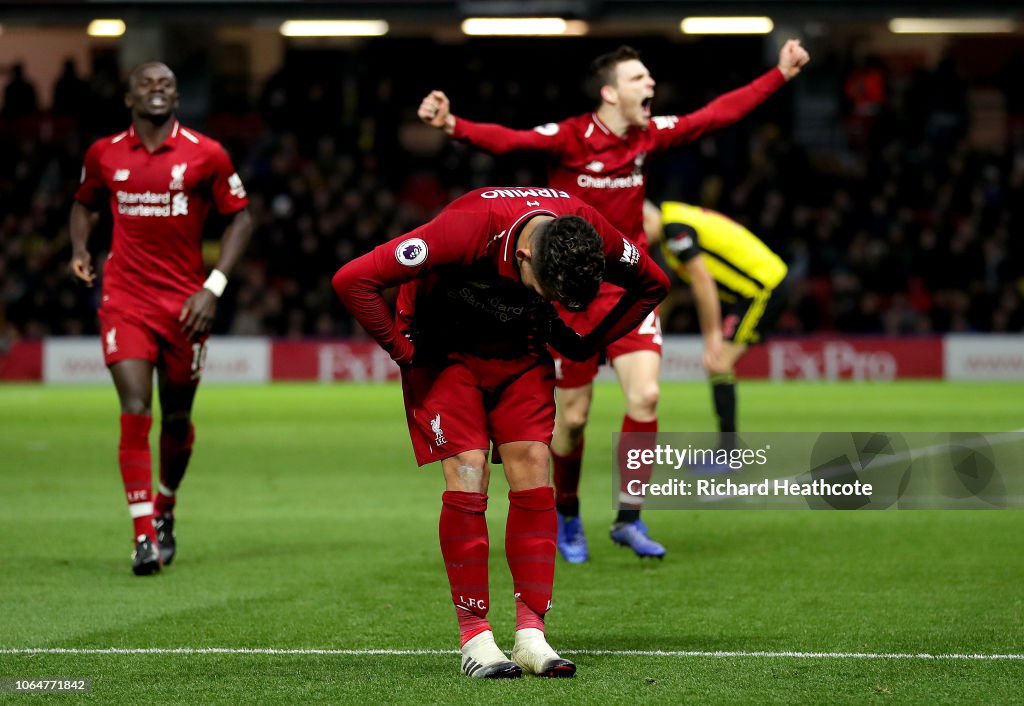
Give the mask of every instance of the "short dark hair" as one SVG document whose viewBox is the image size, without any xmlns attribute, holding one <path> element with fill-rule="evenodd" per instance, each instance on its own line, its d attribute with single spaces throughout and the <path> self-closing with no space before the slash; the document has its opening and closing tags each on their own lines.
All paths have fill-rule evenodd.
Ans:
<svg viewBox="0 0 1024 706">
<path fill-rule="evenodd" d="M 592 62 L 586 85 L 587 95 L 600 102 L 601 98 L 601 88 L 606 85 L 612 85 L 616 78 L 615 70 L 617 65 L 626 61 L 639 60 L 641 56 L 637 50 L 629 46 L 623 45 L 614 51 L 606 53 L 598 57 Z"/>
<path fill-rule="evenodd" d="M 591 224 L 580 216 L 561 216 L 548 222 L 534 234 L 531 244 L 533 260 L 533 270 L 542 288 L 554 299 L 572 311 L 580 311 L 586 308 L 595 298 L 603 278 L 605 263 L 603 240 Z"/>
</svg>

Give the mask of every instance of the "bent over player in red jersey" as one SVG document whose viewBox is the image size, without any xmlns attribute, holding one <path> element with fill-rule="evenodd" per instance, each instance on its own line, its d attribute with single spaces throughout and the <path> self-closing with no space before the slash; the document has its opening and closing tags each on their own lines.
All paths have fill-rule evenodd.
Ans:
<svg viewBox="0 0 1024 706">
<path fill-rule="evenodd" d="M 446 482 L 439 525 L 440 542 L 461 633 L 463 673 L 477 677 L 518 677 L 525 671 L 547 677 L 573 676 L 576 665 L 557 656 L 545 639 L 544 618 L 551 605 L 555 557 L 556 519 L 553 491 L 549 484 L 549 449 L 554 421 L 554 367 L 547 344 L 571 360 L 584 360 L 640 323 L 667 293 L 668 279 L 651 259 L 611 226 L 596 210 L 561 190 L 540 188 L 491 188 L 472 191 L 449 205 L 431 222 L 341 267 L 332 281 L 339 296 L 360 323 L 400 365 L 408 424 L 418 464 L 440 461 Z M 511 663 L 497 647 L 487 617 L 490 602 L 488 576 L 488 535 L 485 516 L 490 469 L 487 456 L 493 442 L 494 462 L 503 463 L 510 490 L 505 546 L 515 592 L 516 634 Z M 583 311 L 594 299 L 603 280 L 624 289 L 614 307 L 582 337 L 563 323 L 550 303 L 554 300 L 570 311 Z M 381 291 L 400 284 L 396 315 L 392 316 Z"/>
<path fill-rule="evenodd" d="M 522 131 L 494 124 L 476 123 L 451 114 L 448 96 L 435 90 L 423 99 L 417 114 L 426 123 L 497 155 L 523 149 L 550 154 L 549 185 L 567 191 L 593 206 L 645 253 L 648 247 L 643 227 L 646 156 L 693 140 L 737 122 L 799 73 L 810 57 L 797 40 L 790 40 L 780 49 L 778 66 L 745 86 L 721 96 L 698 111 L 685 115 L 651 117 L 655 81 L 635 50 L 625 47 L 597 58 L 591 67 L 590 90 L 599 105 L 595 111 Z M 587 561 L 588 551 L 579 514 L 578 488 L 586 427 L 599 360 L 596 356 L 584 363 L 558 358 L 558 402 L 552 452 L 559 519 L 558 548 L 566 560 L 573 563 Z M 662 341 L 658 316 L 653 312 L 639 326 L 601 352 L 612 364 L 624 392 L 626 408 L 621 428 L 622 432 L 657 432 L 658 381 Z M 630 547 L 640 557 L 663 557 L 666 548 L 650 538 L 635 496 L 625 492 L 626 479 L 648 480 L 652 469 L 649 465 L 640 472 L 620 473 L 621 489 L 619 511 L 610 533 L 614 543 Z M 613 287 L 603 287 L 595 305 L 582 314 L 563 313 L 567 322 L 575 328 L 586 328 L 607 311 L 617 295 Z M 711 366 L 719 353 L 721 342 L 709 339 L 704 361 Z"/>
<path fill-rule="evenodd" d="M 112 249 L 103 269 L 102 301 L 99 310 L 102 349 L 121 404 L 119 462 L 134 529 L 133 571 L 138 575 L 152 574 L 175 556 L 174 513 L 176 494 L 190 458 L 195 436 L 190 414 L 206 355 L 206 340 L 228 275 L 249 241 L 252 227 L 244 187 L 222 145 L 180 125 L 174 115 L 180 100 L 174 74 L 162 63 L 148 62 L 133 69 L 125 99 L 133 120 L 127 131 L 94 142 L 85 156 L 82 179 L 71 211 L 72 273 L 90 287 L 96 278 L 87 245 L 97 212 L 107 194 L 113 215 Z M 231 219 L 224 233 L 219 261 L 208 277 L 204 271 L 201 248 L 202 227 L 212 205 Z M 153 499 L 149 439 L 154 368 L 157 373 L 161 409 L 159 494 Z"/>
</svg>

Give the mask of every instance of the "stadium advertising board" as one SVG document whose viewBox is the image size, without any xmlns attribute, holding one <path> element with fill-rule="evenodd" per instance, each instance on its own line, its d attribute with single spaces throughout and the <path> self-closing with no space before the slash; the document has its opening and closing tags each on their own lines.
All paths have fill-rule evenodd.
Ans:
<svg viewBox="0 0 1024 706">
<path fill-rule="evenodd" d="M 779 339 L 752 348 L 738 365 L 739 376 L 750 379 L 882 382 L 908 378 L 1013 381 L 1024 380 L 1024 336 L 952 335 L 944 337 L 902 338 L 871 337 Z M 368 340 L 328 341 L 274 341 L 264 338 L 217 337 L 211 340 L 204 378 L 207 382 L 250 383 L 297 380 L 382 382 L 399 379 L 399 369 L 383 350 Z M 83 337 L 17 342 L 0 355 L 0 380 L 40 380 L 56 384 L 109 382 L 97 338 Z M 702 342 L 698 336 L 668 336 L 664 341 L 662 380 L 697 381 L 706 379 L 701 362 Z M 609 366 L 602 367 L 601 379 L 614 379 Z"/>
<path fill-rule="evenodd" d="M 1024 340 L 1021 336 L 999 335 L 952 335 L 945 338 L 945 378 L 949 380 L 1018 380 L 1024 378 Z"/>
<path fill-rule="evenodd" d="M 939 337 L 913 338 L 858 337 L 850 338 L 817 338 L 770 341 L 767 345 L 753 347 L 737 366 L 738 374 L 742 377 L 782 380 L 821 380 L 826 381 L 845 380 L 883 382 L 905 378 L 941 378 L 943 374 L 943 339 Z"/>
<path fill-rule="evenodd" d="M 218 383 L 261 383 L 269 381 L 270 341 L 264 338 L 217 337 L 210 339 L 203 375 L 204 381 Z M 109 382 L 109 374 L 104 364 L 99 340 L 91 337 L 73 337 L 69 338 L 47 338 L 42 347 L 42 380 L 49 384 L 88 384 Z"/>
</svg>

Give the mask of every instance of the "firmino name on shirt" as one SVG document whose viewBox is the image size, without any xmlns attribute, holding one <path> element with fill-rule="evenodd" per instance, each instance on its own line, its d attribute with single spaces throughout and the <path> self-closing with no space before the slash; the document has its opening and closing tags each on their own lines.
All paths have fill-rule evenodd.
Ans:
<svg viewBox="0 0 1024 706">
<path fill-rule="evenodd" d="M 506 198 L 535 197 L 560 198 L 570 198 L 570 195 L 564 191 L 549 188 L 525 189 L 512 188 L 510 189 L 494 189 L 480 193 L 480 197 L 485 199 Z"/>
<path fill-rule="evenodd" d="M 118 203 L 118 213 L 122 215 L 152 217 L 168 217 L 174 215 L 184 215 L 188 214 L 187 196 L 183 194 L 175 194 L 173 198 L 169 192 L 133 192 L 117 191 L 116 196 Z"/>
</svg>

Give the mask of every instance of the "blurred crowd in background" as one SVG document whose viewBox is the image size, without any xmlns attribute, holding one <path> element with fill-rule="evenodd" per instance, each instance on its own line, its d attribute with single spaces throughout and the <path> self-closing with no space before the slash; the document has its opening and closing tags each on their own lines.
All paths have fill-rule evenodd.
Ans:
<svg viewBox="0 0 1024 706">
<path fill-rule="evenodd" d="M 1024 326 L 1024 91 L 1021 59 L 1008 60 L 977 82 L 952 54 L 930 65 L 896 66 L 880 57 L 815 56 L 810 70 L 742 123 L 687 147 L 652 157 L 648 193 L 654 199 L 684 200 L 718 210 L 749 227 L 788 262 L 794 287 L 778 327 L 784 333 L 916 334 L 1023 330 Z M 429 89 L 446 90 L 456 115 L 523 128 L 584 112 L 594 105 L 579 89 L 590 58 L 617 45 L 598 41 L 558 58 L 557 72 L 544 52 L 522 53 L 511 63 L 500 45 L 449 48 L 451 70 L 440 75 L 420 75 L 393 60 L 418 49 L 390 44 L 354 51 L 290 51 L 280 71 L 253 91 L 224 81 L 196 85 L 178 73 L 183 97 L 205 85 L 199 110 L 179 112 L 182 122 L 224 142 L 246 184 L 256 227 L 252 243 L 220 305 L 215 332 L 286 337 L 352 335 L 352 324 L 329 285 L 340 264 L 424 222 L 463 191 L 489 184 L 544 184 L 547 167 L 541 155 L 488 156 L 417 122 L 414 111 Z M 50 96 L 26 79 L 18 66 L 9 67 L 0 118 L 0 342 L 48 335 L 95 334 L 98 291 L 77 287 L 69 275 L 68 214 L 85 150 L 94 138 L 126 128 L 129 118 L 122 103 L 124 68 L 112 56 L 99 56 L 86 76 L 70 60 Z M 706 50 L 634 41 L 658 81 L 655 114 L 689 112 L 769 68 L 758 45 L 737 45 L 726 60 L 702 56 Z M 661 309 L 666 332 L 697 332 L 691 294 L 680 284 Z M 101 263 L 109 244 L 110 216 L 103 217 L 91 244 L 95 261 Z M 207 231 L 211 263 L 223 222 L 213 218 Z"/>
</svg>

